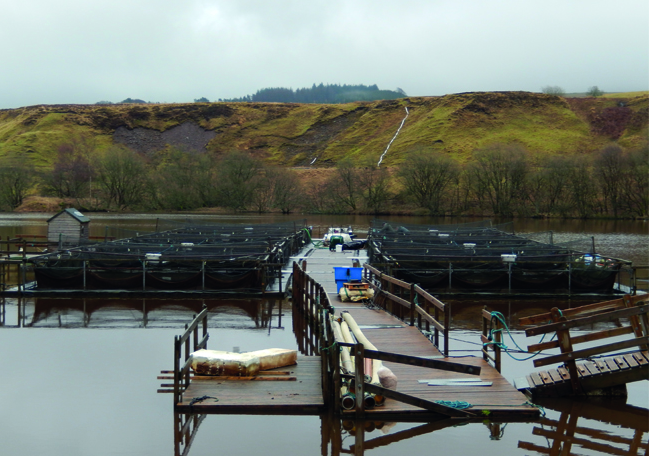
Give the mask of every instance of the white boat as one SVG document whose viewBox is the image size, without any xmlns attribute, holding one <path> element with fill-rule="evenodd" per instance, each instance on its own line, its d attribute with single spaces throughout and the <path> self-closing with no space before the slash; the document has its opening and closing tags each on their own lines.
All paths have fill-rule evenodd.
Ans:
<svg viewBox="0 0 649 456">
<path fill-rule="evenodd" d="M 326 233 L 323 238 L 323 245 L 327 247 L 330 243 L 332 238 L 340 237 L 342 242 L 338 242 L 336 243 L 343 244 L 352 242 L 354 235 L 351 227 L 347 228 L 337 227 L 330 227 Z"/>
</svg>

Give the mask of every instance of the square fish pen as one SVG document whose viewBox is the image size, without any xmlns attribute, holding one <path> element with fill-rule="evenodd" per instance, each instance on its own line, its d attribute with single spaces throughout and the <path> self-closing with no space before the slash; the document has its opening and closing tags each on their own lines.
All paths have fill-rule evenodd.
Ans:
<svg viewBox="0 0 649 456">
<path fill-rule="evenodd" d="M 385 221 L 374 220 L 368 235 L 368 247 L 371 264 L 381 270 L 404 281 L 416 283 L 423 287 L 440 293 L 491 292 L 527 292 L 536 294 L 569 293 L 588 293 L 607 294 L 612 293 L 618 274 L 623 266 L 631 266 L 631 261 L 606 257 L 596 253 L 594 239 L 590 238 L 577 243 L 554 244 L 552 232 L 544 233 L 547 240 L 543 242 L 513 233 L 513 223 L 495 226 L 489 221 L 465 224 L 428 226 L 420 225 L 401 225 L 395 228 Z"/>
<path fill-rule="evenodd" d="M 30 260 L 33 265 L 38 290 L 135 290 L 140 291 L 163 290 L 235 290 L 255 293 L 264 292 L 269 284 L 281 277 L 281 267 L 288 259 L 308 242 L 305 221 L 274 224 L 237 225 L 233 224 L 205 224 L 187 223 L 165 231 L 158 231 L 109 242 L 89 244 L 35 257 Z"/>
</svg>

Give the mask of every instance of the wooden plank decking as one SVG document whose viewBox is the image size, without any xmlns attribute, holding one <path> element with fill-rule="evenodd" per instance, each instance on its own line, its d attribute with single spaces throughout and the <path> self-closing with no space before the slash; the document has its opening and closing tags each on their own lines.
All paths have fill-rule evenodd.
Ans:
<svg viewBox="0 0 649 456">
<path fill-rule="evenodd" d="M 299 357 L 297 365 L 265 371 L 269 374 L 275 371 L 282 372 L 275 378 L 281 378 L 286 371 L 290 379 L 282 380 L 270 380 L 265 376 L 261 376 L 254 380 L 238 379 L 225 380 L 221 377 L 193 377 L 176 408 L 176 412 L 187 413 L 224 414 L 266 414 L 289 415 L 315 415 L 323 412 L 324 406 L 322 393 L 320 357 Z"/>
<path fill-rule="evenodd" d="M 606 357 L 583 363 L 577 363 L 577 367 L 580 383 L 585 390 L 593 390 L 621 385 L 631 382 L 649 379 L 649 351 L 639 350 L 631 353 Z M 535 397 L 558 397 L 571 395 L 572 390 L 569 371 L 563 366 L 542 371 L 534 372 L 523 378 L 516 379 L 515 384 L 520 391 L 528 390 Z"/>
<path fill-rule="evenodd" d="M 512 421 L 524 421 L 538 418 L 539 410 L 527 402 L 526 397 L 503 378 L 499 373 L 480 357 L 446 358 L 416 327 L 412 327 L 381 310 L 361 303 L 342 302 L 337 294 L 333 267 L 348 267 L 361 265 L 366 261 L 365 252 L 333 252 L 321 249 L 306 249 L 306 271 L 313 279 L 322 284 L 337 315 L 344 310 L 352 315 L 367 337 L 380 351 L 419 357 L 441 359 L 470 366 L 478 366 L 481 370 L 479 379 L 491 386 L 467 386 L 458 382 L 440 386 L 429 386 L 419 380 L 475 379 L 476 376 L 391 362 L 384 362 L 398 377 L 397 391 L 429 401 L 459 401 L 471 404 L 467 410 L 471 415 L 468 419 L 496 419 Z M 262 380 L 229 380 L 194 377 L 176 405 L 176 411 L 186 413 L 235 414 L 319 414 L 332 405 L 323 402 L 321 357 L 300 357 L 296 366 L 277 369 L 289 373 L 295 380 L 266 381 Z M 441 418 L 437 413 L 388 398 L 383 406 L 364 411 L 367 419 L 386 419 L 406 421 L 427 421 Z M 300 318 L 297 311 L 293 318 Z"/>
<path fill-rule="evenodd" d="M 354 252 L 335 253 L 324 250 L 315 250 L 306 259 L 307 265 L 306 272 L 323 285 L 337 316 L 342 311 L 349 311 L 367 338 L 381 351 L 413 356 L 439 359 L 481 368 L 480 381 L 487 383 L 492 382 L 492 386 L 470 386 L 466 383 L 456 382 L 443 386 L 429 386 L 419 380 L 476 379 L 476 376 L 389 362 L 383 363 L 398 376 L 397 391 L 430 401 L 466 402 L 472 405 L 467 410 L 479 418 L 498 418 L 512 421 L 534 419 L 539 416 L 539 409 L 529 404 L 525 395 L 518 391 L 503 376 L 480 357 L 445 358 L 439 350 L 416 328 L 409 325 L 380 309 L 370 308 L 364 303 L 342 302 L 337 293 L 333 270 L 333 266 L 351 266 L 352 262 L 358 261 L 362 264 L 366 259 Z M 423 420 L 432 415 L 430 411 L 388 398 L 383 406 L 364 411 L 368 419 Z M 343 411 L 343 414 L 353 414 L 353 411 Z"/>
</svg>

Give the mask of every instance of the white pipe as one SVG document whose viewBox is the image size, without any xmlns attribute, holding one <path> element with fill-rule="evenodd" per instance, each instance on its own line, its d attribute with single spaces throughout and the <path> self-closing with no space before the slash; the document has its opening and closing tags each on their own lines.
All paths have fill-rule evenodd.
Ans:
<svg viewBox="0 0 649 456">
<path fill-rule="evenodd" d="M 349 312 L 342 312 L 342 317 L 344 321 L 349 327 L 357 341 L 363 345 L 366 350 L 371 350 L 378 351 L 376 347 L 366 338 Z M 373 360 L 372 367 L 372 378 L 371 383 L 380 384 L 377 372 L 380 367 L 382 366 L 382 362 L 379 360 Z"/>
<path fill-rule="evenodd" d="M 352 374 L 354 371 L 353 364 L 348 347 L 341 347 L 342 349 L 340 355 L 342 363 L 343 368 L 348 374 Z M 346 342 L 341 329 L 341 324 L 332 316 L 330 316 L 332 326 L 332 330 L 334 334 L 334 338 L 336 342 Z"/>
<path fill-rule="evenodd" d="M 377 164 L 377 168 L 381 166 L 382 161 L 388 150 L 391 145 L 396 138 L 403 126 L 409 114 L 408 108 L 406 107 L 405 106 L 406 115 L 403 119 L 400 125 L 400 126 L 392 139 L 381 156 Z"/>
</svg>

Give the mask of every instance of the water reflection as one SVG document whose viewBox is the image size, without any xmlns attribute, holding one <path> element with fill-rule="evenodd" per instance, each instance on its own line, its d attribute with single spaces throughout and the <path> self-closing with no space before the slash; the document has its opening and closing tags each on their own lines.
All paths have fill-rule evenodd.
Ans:
<svg viewBox="0 0 649 456">
<path fill-rule="evenodd" d="M 587 401 L 581 400 L 549 400 L 539 401 L 544 407 L 561 412 L 558 419 L 543 418 L 532 430 L 532 435 L 547 438 L 547 445 L 543 446 L 525 441 L 518 441 L 519 448 L 553 456 L 566 455 L 587 450 L 592 454 L 629 455 L 648 454 L 649 446 L 644 436 L 649 430 L 649 410 L 629 405 L 622 402 L 609 400 L 591 399 Z M 618 431 L 612 432 L 610 427 L 601 429 L 601 422 L 611 425 Z"/>
<path fill-rule="evenodd" d="M 465 422 L 452 419 L 444 419 L 427 423 L 402 423 L 365 420 L 344 420 L 330 416 L 320 416 L 320 455 L 325 456 L 380 454 L 407 454 L 411 448 L 431 449 L 431 442 L 438 442 L 434 447 L 441 452 L 451 454 L 468 453 L 469 441 L 484 455 L 503 454 L 545 454 L 553 456 L 581 454 L 606 455 L 646 455 L 649 447 L 647 441 L 649 409 L 611 402 L 559 400 L 553 403 L 543 402 L 548 413 L 559 412 L 558 416 L 547 416 L 534 423 L 507 423 L 485 420 L 481 422 Z M 202 424 L 216 417 L 199 414 L 174 414 L 174 456 L 187 456 Z M 459 431 L 464 438 L 464 444 L 454 442 L 453 435 Z M 223 441 L 219 436 L 211 435 L 214 443 Z M 509 425 L 517 427 L 513 430 L 508 430 Z M 307 454 L 304 448 L 299 454 Z M 525 432 L 521 436 L 521 425 Z"/>
<path fill-rule="evenodd" d="M 126 298 L 89 298 L 79 297 L 63 299 L 46 297 L 26 298 L 14 298 L 0 297 L 0 327 L 29 328 L 119 328 L 180 327 L 190 321 L 193 313 L 198 313 L 204 305 L 208 307 L 210 314 L 209 326 L 214 328 L 251 326 L 255 328 L 283 329 L 282 318 L 289 307 L 282 299 L 176 299 Z M 276 316 L 276 324 L 272 324 L 272 318 Z M 248 317 L 244 321 L 241 316 Z"/>
</svg>

